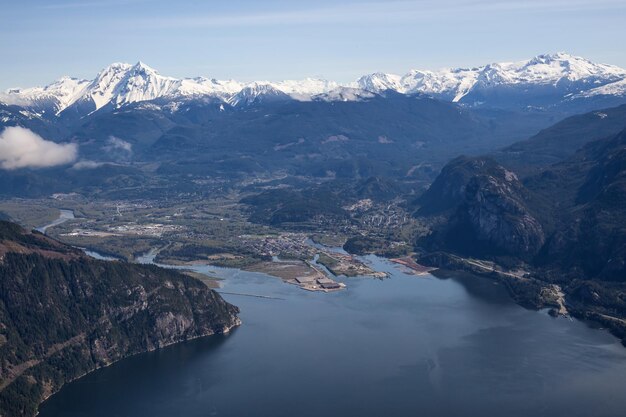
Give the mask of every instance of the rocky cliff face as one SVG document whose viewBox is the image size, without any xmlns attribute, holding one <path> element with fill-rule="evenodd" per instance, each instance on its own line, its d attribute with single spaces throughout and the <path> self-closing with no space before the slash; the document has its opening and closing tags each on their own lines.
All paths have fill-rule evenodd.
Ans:
<svg viewBox="0 0 626 417">
<path fill-rule="evenodd" d="M 482 175 L 473 177 L 466 186 L 465 197 L 457 215 L 460 222 L 466 222 L 477 240 L 507 254 L 518 255 L 533 255 L 539 251 L 545 240 L 545 236 L 542 226 L 533 216 L 525 205 L 524 199 L 525 191 L 522 185 L 514 174 L 505 170 L 497 172 L 504 175 Z"/>
<path fill-rule="evenodd" d="M 417 215 L 428 217 L 436 216 L 440 218 L 431 241 L 435 248 L 486 257 L 505 255 L 521 258 L 538 266 L 566 271 L 572 276 L 619 280 L 625 269 L 626 240 L 624 226 L 626 199 L 626 130 L 616 135 L 600 140 L 592 141 L 568 158 L 520 181 L 517 175 L 488 157 L 458 158 L 446 165 L 430 188 L 418 201 Z"/>
<path fill-rule="evenodd" d="M 545 240 L 544 230 L 527 206 L 529 193 L 513 172 L 507 170 L 489 158 L 471 158 L 461 157 L 450 162 L 443 170 L 431 187 L 420 199 L 421 207 L 417 210 L 418 215 L 429 214 L 441 214 L 447 216 L 448 221 L 443 224 L 437 234 L 438 244 L 456 249 L 461 252 L 477 255 L 488 253 L 495 254 L 530 256 L 538 252 Z"/>
<path fill-rule="evenodd" d="M 128 356 L 199 337 L 227 332 L 239 323 L 237 308 L 227 303 L 216 293 L 199 281 L 175 272 L 151 266 L 93 260 L 74 249 L 37 234 L 28 233 L 9 223 L 0 222 L 0 359 L 0 416 L 29 416 L 35 414 L 38 404 L 66 383 L 86 373 Z"/>
<path fill-rule="evenodd" d="M 473 158 L 461 156 L 454 159 L 444 166 L 440 174 L 429 188 L 416 202 L 419 207 L 417 214 L 423 216 L 443 214 L 456 209 L 460 203 L 461 204 L 465 198 L 466 187 L 473 176 L 493 172 L 499 169 L 497 163 L 493 160 L 489 158 Z"/>
</svg>

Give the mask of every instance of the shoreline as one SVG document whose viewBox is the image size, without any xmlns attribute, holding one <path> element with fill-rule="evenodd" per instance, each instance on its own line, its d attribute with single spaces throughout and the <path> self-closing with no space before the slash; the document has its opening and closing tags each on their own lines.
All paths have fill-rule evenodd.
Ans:
<svg viewBox="0 0 626 417">
<path fill-rule="evenodd" d="M 187 339 L 173 342 L 157 347 L 129 354 L 104 365 L 95 367 L 95 368 L 73 378 L 69 379 L 65 382 L 53 392 L 43 396 L 37 407 L 37 412 L 33 415 L 37 416 L 39 415 L 41 406 L 47 401 L 62 390 L 65 386 L 78 380 L 96 371 L 107 368 L 122 361 L 136 356 L 153 352 L 173 346 L 182 343 L 189 342 L 203 338 L 208 337 L 221 335 L 226 336 L 230 334 L 235 329 L 242 325 L 241 319 L 237 316 L 235 316 L 234 323 L 229 326 L 225 326 L 221 331 L 194 336 Z"/>
<path fill-rule="evenodd" d="M 445 275 L 446 273 L 461 272 L 466 272 L 481 278 L 487 278 L 494 282 L 504 283 L 507 291 L 515 303 L 527 309 L 537 311 L 547 306 L 560 309 L 561 307 L 565 308 L 565 295 L 559 288 L 557 292 L 560 297 L 560 304 L 548 305 L 542 307 L 530 305 L 519 300 L 504 278 L 512 279 L 511 277 L 495 271 L 473 270 L 467 266 L 459 265 L 455 268 L 453 264 L 443 267 L 424 267 L 432 269 L 420 275 L 431 274 L 439 278 L 438 275 Z M 223 331 L 200 335 L 191 338 L 170 343 L 163 346 L 138 352 L 125 356 L 105 365 L 93 369 L 64 383 L 59 389 L 45 397 L 40 403 L 38 407 L 37 415 L 39 415 L 39 408 L 50 398 L 59 392 L 64 386 L 100 369 L 108 367 L 121 361 L 135 356 L 156 351 L 162 349 L 181 343 L 188 342 L 202 338 L 221 334 L 226 335 L 241 325 L 241 320 L 237 317 L 235 321 L 231 326 L 225 327 Z M 595 317 L 580 315 L 578 309 L 574 309 L 568 314 L 583 322 L 587 320 L 604 325 L 606 324 Z M 402 263 L 394 262 L 393 258 L 380 257 L 392 263 L 403 265 Z M 209 265 L 214 266 L 209 263 L 195 261 L 194 265 Z M 606 330 L 616 336 L 607 325 Z M 616 318 L 609 317 L 605 320 L 612 320 Z M 247 296 L 250 294 L 232 294 L 235 295 L 243 295 Z M 285 280 L 281 280 L 285 283 L 292 283 Z M 439 274 L 435 273 L 439 270 Z"/>
<path fill-rule="evenodd" d="M 442 252 L 434 252 L 424 255 L 437 263 L 436 271 L 444 274 L 447 272 L 465 272 L 503 284 L 514 302 L 524 308 L 536 311 L 548 308 L 548 314 L 555 318 L 561 317 L 572 318 L 585 322 L 590 322 L 602 326 L 601 329 L 607 331 L 616 338 L 626 347 L 626 319 L 607 315 L 593 310 L 580 303 L 568 302 L 567 295 L 559 285 L 542 281 L 535 278 L 522 276 L 508 272 L 494 269 L 488 269 L 479 262 L 471 262 L 453 254 Z M 437 272 L 432 274 L 437 277 Z"/>
</svg>

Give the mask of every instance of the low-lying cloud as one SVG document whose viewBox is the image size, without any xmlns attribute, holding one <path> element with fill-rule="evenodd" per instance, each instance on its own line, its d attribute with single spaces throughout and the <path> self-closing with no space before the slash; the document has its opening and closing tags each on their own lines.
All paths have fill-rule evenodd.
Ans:
<svg viewBox="0 0 626 417">
<path fill-rule="evenodd" d="M 95 169 L 100 167 L 104 165 L 106 165 L 106 163 L 102 162 L 98 162 L 90 160 L 83 160 L 76 162 L 72 167 L 72 169 L 78 170 L 85 169 Z"/>
<path fill-rule="evenodd" d="M 121 150 L 132 154 L 132 144 L 119 138 L 114 136 L 110 136 L 106 145 L 102 148 L 106 151 L 109 152 L 117 150 Z"/>
<path fill-rule="evenodd" d="M 20 127 L 7 127 L 0 134 L 0 168 L 7 170 L 23 168 L 42 168 L 68 164 L 76 160 L 78 149 L 77 144 L 58 144 L 54 142 L 45 140 L 40 136 L 28 129 Z"/>
</svg>

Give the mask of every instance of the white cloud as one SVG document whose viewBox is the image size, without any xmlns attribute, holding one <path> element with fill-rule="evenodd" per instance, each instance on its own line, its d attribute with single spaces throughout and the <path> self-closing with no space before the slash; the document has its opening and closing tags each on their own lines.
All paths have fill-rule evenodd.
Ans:
<svg viewBox="0 0 626 417">
<path fill-rule="evenodd" d="M 106 164 L 102 162 L 98 162 L 90 160 L 83 160 L 76 162 L 72 167 L 72 169 L 80 170 L 83 169 L 93 169 L 98 168 Z"/>
<path fill-rule="evenodd" d="M 76 159 L 78 149 L 76 144 L 58 144 L 54 142 L 45 140 L 40 136 L 26 128 L 18 127 L 7 127 L 0 135 L 0 168 L 8 170 L 30 167 L 35 168 L 40 168 L 49 167 L 71 163 Z"/>
<path fill-rule="evenodd" d="M 107 145 L 102 148 L 108 152 L 115 150 L 122 150 L 127 152 L 132 153 L 132 144 L 128 142 L 114 136 L 110 136 L 107 141 Z"/>
</svg>

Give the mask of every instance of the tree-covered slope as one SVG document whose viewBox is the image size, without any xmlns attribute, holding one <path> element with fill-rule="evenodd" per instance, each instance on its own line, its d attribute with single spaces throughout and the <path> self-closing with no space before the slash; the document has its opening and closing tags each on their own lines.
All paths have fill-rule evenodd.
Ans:
<svg viewBox="0 0 626 417">
<path fill-rule="evenodd" d="M 39 403 L 66 383 L 88 372 L 134 354 L 152 350 L 189 339 L 225 332 L 238 324 L 237 308 L 227 303 L 216 293 L 199 281 L 172 271 L 150 266 L 100 261 L 89 258 L 79 251 L 36 233 L 28 233 L 12 223 L 0 222 L 0 416 L 33 416 Z"/>
<path fill-rule="evenodd" d="M 617 107 L 600 110 L 569 117 L 541 131 L 529 139 L 517 142 L 499 151 L 493 153 L 493 157 L 505 166 L 516 171 L 520 175 L 524 176 L 536 173 L 549 165 L 561 162 L 571 156 L 588 142 L 616 135 L 626 127 L 626 104 Z"/>
</svg>

